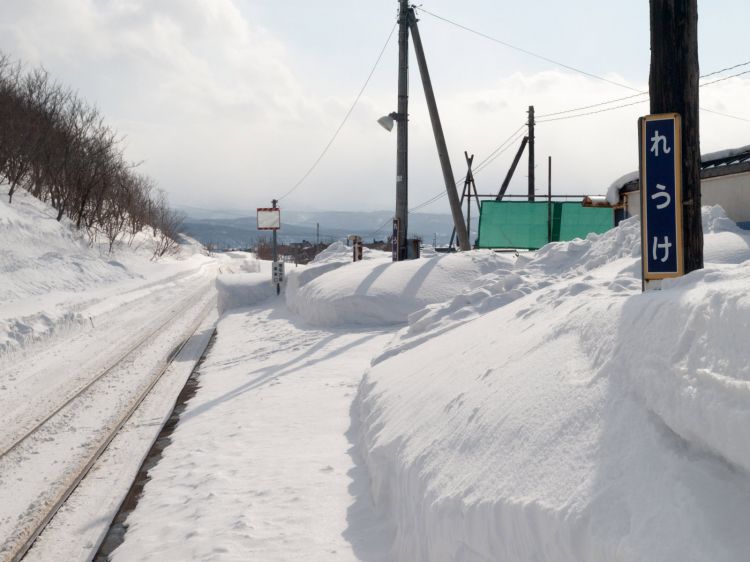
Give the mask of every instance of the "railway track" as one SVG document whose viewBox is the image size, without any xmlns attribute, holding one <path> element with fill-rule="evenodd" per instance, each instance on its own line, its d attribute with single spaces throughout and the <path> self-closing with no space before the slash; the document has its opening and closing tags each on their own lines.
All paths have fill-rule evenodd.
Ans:
<svg viewBox="0 0 750 562">
<path fill-rule="evenodd" d="M 158 321 L 104 369 L 94 375 L 84 384 L 62 397 L 58 404 L 13 438 L 0 452 L 0 488 L 7 497 L 0 497 L 8 509 L 3 512 L 15 514 L 0 516 L 0 562 L 20 561 L 38 536 L 93 466 L 122 427 L 130 418 L 168 369 L 172 361 L 216 304 L 216 296 L 210 292 L 209 286 L 203 286 L 181 302 L 174 313 Z M 104 392 L 113 400 L 105 403 L 100 397 Z M 165 358 L 164 349 L 173 350 Z M 43 470 L 38 459 L 44 459 Z"/>
</svg>

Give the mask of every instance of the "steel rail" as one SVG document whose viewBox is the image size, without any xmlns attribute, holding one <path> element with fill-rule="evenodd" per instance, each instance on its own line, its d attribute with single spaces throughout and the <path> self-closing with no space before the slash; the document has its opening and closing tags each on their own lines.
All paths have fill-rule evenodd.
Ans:
<svg viewBox="0 0 750 562">
<path fill-rule="evenodd" d="M 141 338 L 113 361 L 110 366 L 102 370 L 91 379 L 72 393 L 64 402 L 50 412 L 22 435 L 14 440 L 4 451 L 0 451 L 0 459 L 5 457 L 61 411 L 75 400 L 97 382 L 110 373 L 128 357 L 136 351 L 155 335 L 160 332 L 169 324 L 195 304 L 194 298 L 206 290 L 202 288 L 185 299 L 185 306 L 181 307 L 175 314 L 171 314 L 164 322 Z"/>
<path fill-rule="evenodd" d="M 216 302 L 215 297 L 208 301 L 199 314 L 197 320 L 183 334 L 187 335 L 176 349 L 166 358 L 164 363 L 152 379 L 125 411 L 119 420 L 101 441 L 98 447 L 81 468 L 75 471 L 74 475 L 58 494 L 44 515 L 34 526 L 32 530 L 20 537 L 16 544 L 10 547 L 10 556 L 7 560 L 18 562 L 22 559 L 42 532 L 101 456 L 118 433 L 136 411 L 162 377 L 214 307 Z M 186 306 L 161 325 L 159 329 L 149 333 L 147 337 L 141 339 L 138 346 L 134 346 L 128 353 L 123 355 L 116 363 L 107 369 L 106 373 L 110 372 L 129 355 L 156 333 L 184 312 L 190 306 Z M 93 381 L 55 411 L 58 413 L 97 381 Z M 37 426 L 35 430 L 26 435 L 25 440 L 41 427 L 45 422 Z M 51 414 L 45 421 L 49 421 L 56 414 Z M 101 376 L 96 380 L 101 380 Z"/>
</svg>

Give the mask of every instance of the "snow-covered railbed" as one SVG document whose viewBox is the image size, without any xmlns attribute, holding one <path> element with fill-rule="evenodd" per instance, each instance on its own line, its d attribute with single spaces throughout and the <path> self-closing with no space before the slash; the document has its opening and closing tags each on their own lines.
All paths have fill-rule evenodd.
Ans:
<svg viewBox="0 0 750 562">
<path fill-rule="evenodd" d="M 150 338 L 162 331 L 184 311 L 188 312 L 213 292 L 211 270 L 182 276 L 158 287 L 139 288 L 134 294 L 126 293 L 123 299 L 125 303 L 109 311 L 98 314 L 92 310 L 88 322 L 75 331 L 56 338 L 43 348 L 35 347 L 3 364 L 3 373 L 0 379 L 0 423 L 4 429 L 0 439 L 0 452 L 4 451 L 21 436 L 46 418 L 62 404 L 100 375 Z M 101 307 L 102 303 L 97 302 L 93 308 Z"/>
<path fill-rule="evenodd" d="M 258 307 L 238 310 L 224 317 L 218 325 L 216 341 L 201 369 L 198 392 L 189 402 L 158 464 L 149 471 L 149 480 L 135 510 L 127 517 L 124 541 L 109 557 L 113 560 L 260 560 L 267 561 L 376 559 L 388 540 L 369 502 L 366 473 L 360 462 L 355 430 L 350 427 L 349 409 L 360 378 L 369 360 L 391 336 L 387 330 L 316 328 L 299 321 L 277 301 Z"/>
<path fill-rule="evenodd" d="M 167 322 L 160 315 L 141 326 L 142 341 L 131 350 L 114 345 L 116 363 L 99 372 L 81 371 L 74 361 L 59 363 L 58 350 L 52 347 L 35 359 L 47 368 L 35 371 L 43 384 L 45 374 L 56 372 L 59 392 L 46 393 L 41 403 L 31 400 L 30 409 L 21 406 L 17 397 L 8 431 L 4 447 L 0 452 L 0 475 L 2 494 L 0 505 L 0 557 L 12 557 L 27 546 L 28 541 L 67 495 L 85 470 L 102 451 L 115 432 L 142 399 L 163 371 L 170 353 L 188 337 L 207 313 L 215 309 L 216 301 L 213 283 L 204 278 L 188 293 L 174 311 L 167 307 Z M 97 333 L 91 333 L 86 341 L 76 339 L 77 351 L 86 357 L 96 353 L 98 348 L 112 343 L 105 339 L 97 340 Z M 154 314 L 155 310 L 146 306 L 141 312 Z M 32 384 L 20 385 L 26 391 Z M 9 482 L 15 483 L 14 489 L 7 486 Z M 45 401 L 49 404 L 45 408 L 39 405 Z"/>
<path fill-rule="evenodd" d="M 174 403 L 206 348 L 214 331 L 217 317 L 215 312 L 208 315 L 196 332 L 186 343 L 170 364 L 167 370 L 131 417 L 120 430 L 84 478 L 34 543 L 24 558 L 24 562 L 47 562 L 51 560 L 88 561 L 92 559 L 119 507 L 128 493 L 145 457 L 172 412 L 169 407 Z"/>
<path fill-rule="evenodd" d="M 7 186 L 0 186 L 0 428 L 0 560 L 12 559 L 22 551 L 114 435 L 116 430 L 143 398 L 150 406 L 138 409 L 132 420 L 149 419 L 147 426 L 123 431 L 129 437 L 114 448 L 131 452 L 131 458 L 121 454 L 112 471 L 94 470 L 103 477 L 85 531 L 76 534 L 89 541 L 117 506 L 117 488 L 127 487 L 154 435 L 148 434 L 168 413 L 181 384 L 189 373 L 195 353 L 205 338 L 188 337 L 202 317 L 216 309 L 216 272 L 251 268 L 251 255 L 239 253 L 207 257 L 196 242 L 185 239 L 175 253 L 158 256 L 158 233 L 150 228 L 122 235 L 111 247 L 98 232 L 77 230 L 67 219 L 57 220 L 53 209 L 25 192 L 16 193 L 11 206 L 7 201 Z M 176 349 L 183 349 L 177 357 L 178 366 L 172 363 L 165 377 L 161 375 Z M 150 392 L 156 380 L 157 398 Z"/>
</svg>

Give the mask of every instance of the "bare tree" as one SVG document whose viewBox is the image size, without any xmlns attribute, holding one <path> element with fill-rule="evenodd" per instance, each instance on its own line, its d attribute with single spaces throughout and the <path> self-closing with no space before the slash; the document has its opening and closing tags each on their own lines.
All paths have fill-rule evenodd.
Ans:
<svg viewBox="0 0 750 562">
<path fill-rule="evenodd" d="M 70 90 L 51 80 L 48 73 L 40 68 L 25 72 L 21 65 L 0 52 L 0 182 L 9 184 L 9 202 L 19 187 L 25 189 L 34 196 L 51 204 L 57 211 L 58 221 L 66 216 L 75 222 L 77 228 L 86 229 L 92 241 L 103 235 L 109 243 L 110 253 L 118 239 L 130 234 L 130 244 L 143 228 L 150 227 L 157 242 L 154 257 L 160 257 L 175 250 L 183 217 L 169 208 L 165 193 L 156 189 L 152 180 L 135 172 L 135 165 L 126 163 L 117 133 L 105 123 L 100 113 Z"/>
</svg>

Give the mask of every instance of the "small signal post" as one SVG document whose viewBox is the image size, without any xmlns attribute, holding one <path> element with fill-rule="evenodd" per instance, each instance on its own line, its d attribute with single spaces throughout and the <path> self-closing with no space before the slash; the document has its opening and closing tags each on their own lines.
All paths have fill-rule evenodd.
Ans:
<svg viewBox="0 0 750 562">
<path fill-rule="evenodd" d="M 277 231 L 281 228 L 280 214 L 280 210 L 277 206 L 278 200 L 273 199 L 271 208 L 257 208 L 257 230 L 272 230 L 272 283 L 276 285 L 276 291 L 278 296 L 280 293 L 280 287 L 284 277 L 284 262 L 278 260 L 277 245 Z"/>
</svg>

